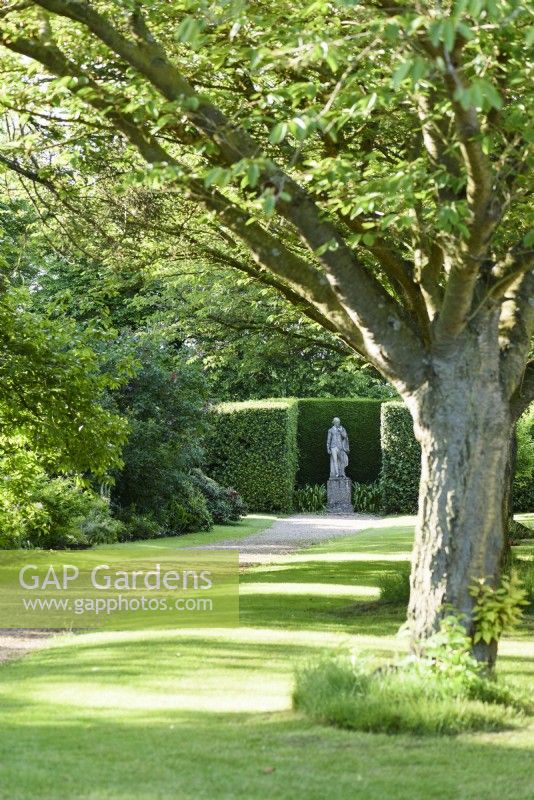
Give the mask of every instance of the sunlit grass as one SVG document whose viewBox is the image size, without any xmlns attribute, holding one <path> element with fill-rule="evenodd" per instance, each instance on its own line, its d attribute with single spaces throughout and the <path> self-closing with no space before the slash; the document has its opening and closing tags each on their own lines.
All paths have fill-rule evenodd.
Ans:
<svg viewBox="0 0 534 800">
<path fill-rule="evenodd" d="M 232 525 L 214 525 L 211 530 L 177 536 L 171 536 L 143 541 L 130 542 L 119 545 L 127 555 L 128 550 L 142 548 L 150 551 L 182 549 L 206 545 L 212 545 L 229 540 L 238 540 L 262 531 L 270 527 L 278 517 L 271 515 L 265 515 L 253 514 L 246 517 L 239 522 Z M 111 548 L 115 551 L 118 545 L 100 545 L 97 549 L 104 550 Z"/>
<path fill-rule="evenodd" d="M 305 798 L 311 800 L 378 800 L 393 797 L 397 800 L 480 800 L 500 800 L 513 789 L 514 800 L 531 800 L 531 765 L 532 732 L 527 729 L 463 736 L 445 743 L 341 731 L 307 721 L 290 711 L 295 667 L 316 656 L 350 649 L 384 659 L 406 650 L 406 641 L 395 635 L 405 616 L 402 606 L 380 604 L 375 595 L 381 573 L 405 564 L 413 533 L 407 522 L 389 518 L 375 528 L 243 572 L 240 628 L 98 632 L 53 639 L 49 648 L 0 668 L 0 799 L 5 800 L 167 800 L 249 800 Z M 499 670 L 525 687 L 534 679 L 534 638 L 521 638 L 528 625 L 502 644 Z M 195 546 L 206 541 L 204 534 L 145 543 L 151 547 Z M 240 529 L 257 524 L 256 531 L 265 527 L 265 521 L 246 520 Z M 235 528 L 222 528 L 222 539 L 235 538 Z M 342 595 L 345 586 L 355 595 Z"/>
</svg>

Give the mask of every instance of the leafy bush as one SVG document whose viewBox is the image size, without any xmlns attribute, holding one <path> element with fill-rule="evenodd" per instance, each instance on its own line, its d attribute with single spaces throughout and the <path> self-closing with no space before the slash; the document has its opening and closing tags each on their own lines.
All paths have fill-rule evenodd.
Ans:
<svg viewBox="0 0 534 800">
<path fill-rule="evenodd" d="M 122 540 L 125 528 L 124 524 L 119 520 L 111 516 L 109 504 L 98 497 L 98 502 L 94 502 L 90 508 L 85 518 L 80 525 L 80 530 L 87 540 L 88 547 L 100 544 L 114 543 Z"/>
<path fill-rule="evenodd" d="M 417 510 L 421 454 L 420 447 L 415 438 L 413 431 L 413 421 L 407 408 L 402 402 L 388 402 L 382 404 L 381 415 L 381 434 L 382 462 L 380 480 L 382 499 L 381 505 L 384 513 L 413 513 Z"/>
<path fill-rule="evenodd" d="M 130 541 L 137 540 L 152 539 L 162 535 L 162 525 L 149 513 L 140 514 L 130 507 L 120 513 L 120 518 L 123 523 L 123 528 L 119 536 L 119 541 Z"/>
<path fill-rule="evenodd" d="M 199 468 L 192 471 L 191 479 L 193 483 L 203 495 L 206 499 L 208 510 L 213 520 L 217 524 L 228 524 L 239 521 L 241 517 L 246 514 L 246 508 L 241 497 L 237 491 L 231 488 L 227 488 L 222 486 L 206 475 Z"/>
<path fill-rule="evenodd" d="M 353 483 L 352 500 L 355 511 L 365 513 L 380 513 L 382 500 L 381 487 L 379 482 L 369 484 L 357 483 Z"/>
<path fill-rule="evenodd" d="M 526 605 L 526 594 L 521 585 L 517 572 L 513 571 L 509 574 L 503 575 L 500 585 L 496 587 L 491 586 L 483 579 L 476 581 L 471 588 L 470 593 L 475 600 L 473 618 L 475 625 L 474 642 L 484 641 L 487 645 L 494 641 L 498 641 L 503 633 L 512 630 L 520 621 L 523 613 L 522 606 Z"/>
<path fill-rule="evenodd" d="M 171 534 L 183 534 L 194 531 L 209 530 L 213 522 L 208 506 L 208 502 L 205 497 L 192 481 L 183 481 L 180 487 L 180 491 L 169 502 L 166 507 L 166 531 Z"/>
<path fill-rule="evenodd" d="M 117 541 L 122 527 L 120 522 L 111 518 L 108 504 L 91 492 L 81 489 L 71 480 L 64 478 L 56 478 L 37 485 L 29 498 L 30 504 L 41 506 L 43 516 L 35 519 L 33 525 L 28 530 L 28 538 L 31 545 L 43 548 L 65 548 L 88 547 L 98 543 L 113 543 Z"/>
<path fill-rule="evenodd" d="M 294 495 L 294 507 L 297 512 L 302 512 L 319 513 L 325 509 L 327 502 L 327 490 L 325 484 L 318 484 L 316 485 L 308 485 L 302 488 L 296 489 Z"/>
<path fill-rule="evenodd" d="M 534 561 L 517 558 L 513 560 L 513 567 L 517 574 L 519 580 L 524 591 L 524 606 L 527 611 L 534 611 Z"/>
<path fill-rule="evenodd" d="M 379 475 L 381 458 L 380 445 L 380 412 L 381 400 L 365 398 L 305 398 L 298 400 L 298 431 L 297 440 L 299 456 L 299 466 L 297 476 L 297 484 L 299 488 L 309 485 L 315 485 L 325 483 L 329 475 L 329 457 L 326 451 L 326 441 L 327 431 L 331 426 L 333 417 L 339 416 L 348 433 L 350 446 L 349 464 L 346 475 L 355 481 L 368 483 L 377 479 Z"/>
<path fill-rule="evenodd" d="M 291 511 L 293 503 L 293 494 L 297 464 L 296 433 L 297 429 L 297 403 L 293 400 L 267 400 L 233 404 L 227 403 L 216 406 L 213 415 L 213 430 L 207 460 L 209 474 L 220 484 L 234 487 L 240 493 L 248 507 L 256 511 Z"/>
<path fill-rule="evenodd" d="M 301 668 L 297 673 L 293 698 L 294 706 L 315 720 L 344 728 L 381 733 L 407 733 L 417 735 L 455 734 L 475 730 L 499 730 L 518 723 L 522 712 L 531 710 L 531 702 L 517 690 L 484 674 L 469 652 L 470 642 L 458 620 L 446 619 L 437 635 L 429 640 L 426 656 L 417 660 L 409 656 L 398 663 L 376 668 L 370 662 L 348 655 L 326 658 Z"/>
<path fill-rule="evenodd" d="M 534 510 L 534 405 L 519 419 L 516 427 L 517 441 L 516 469 L 513 490 L 513 507 L 515 512 L 529 512 Z"/>
<path fill-rule="evenodd" d="M 100 543 L 113 543 L 118 541 L 123 526 L 121 522 L 111 517 L 108 503 L 93 493 L 76 485 L 71 479 L 58 477 L 51 479 L 44 473 L 37 477 L 24 495 L 19 494 L 17 503 L 13 505 L 5 502 L 5 496 L 0 499 L 0 547 L 6 549 L 24 547 L 54 548 L 58 549 L 88 547 Z"/>
<path fill-rule="evenodd" d="M 406 566 L 393 571 L 380 573 L 377 579 L 377 585 L 380 590 L 380 601 L 387 603 L 407 605 L 409 600 L 410 592 L 410 568 Z"/>
<path fill-rule="evenodd" d="M 191 471 L 200 464 L 203 456 L 203 441 L 207 426 L 204 408 L 205 384 L 199 368 L 189 365 L 183 355 L 177 355 L 163 343 L 145 341 L 136 351 L 140 367 L 135 377 L 114 396 L 118 409 L 128 418 L 130 434 L 122 454 L 124 466 L 116 475 L 116 482 L 112 489 L 112 502 L 118 516 L 126 522 L 129 538 L 143 538 L 165 533 L 182 533 L 193 529 L 200 530 L 208 528 L 211 523 L 211 517 L 203 496 L 192 482 Z"/>
</svg>

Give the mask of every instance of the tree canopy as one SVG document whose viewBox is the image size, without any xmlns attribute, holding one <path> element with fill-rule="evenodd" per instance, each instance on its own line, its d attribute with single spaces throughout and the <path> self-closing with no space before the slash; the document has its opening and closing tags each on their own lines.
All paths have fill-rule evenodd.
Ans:
<svg viewBox="0 0 534 800">
<path fill-rule="evenodd" d="M 528 234 L 529 75 L 530 19 L 519 2 L 477 1 L 427 5 L 317 2 L 296 8 L 256 2 L 253 15 L 246 3 L 81 2 L 77 0 L 44 0 L 3 6 L 2 27 L 6 81 L 2 104 L 18 113 L 10 121 L 11 153 L 6 159 L 66 201 L 76 181 L 91 195 L 86 174 L 109 169 L 120 182 L 154 187 L 206 211 L 226 256 L 229 248 L 237 266 L 275 285 L 311 316 L 368 359 L 401 389 L 413 390 L 424 377 L 425 350 L 430 342 L 445 343 L 459 334 L 478 312 L 508 297 L 501 317 L 503 345 L 502 379 L 511 395 L 519 385 L 529 345 L 532 234 Z"/>
</svg>

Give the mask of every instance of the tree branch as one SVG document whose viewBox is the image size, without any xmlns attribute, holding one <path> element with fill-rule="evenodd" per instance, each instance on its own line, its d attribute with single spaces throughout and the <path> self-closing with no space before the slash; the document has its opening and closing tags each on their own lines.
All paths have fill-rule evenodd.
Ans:
<svg viewBox="0 0 534 800">
<path fill-rule="evenodd" d="M 402 307 L 395 301 L 357 258 L 335 226 L 326 219 L 307 192 L 277 166 L 268 161 L 259 183 L 259 188 L 274 187 L 277 195 L 276 211 L 293 225 L 314 253 L 329 245 L 319 258 L 326 271 L 326 277 L 340 304 L 355 326 L 360 329 L 366 342 L 366 349 L 375 363 L 379 360 L 388 377 L 400 380 L 411 385 L 421 380 L 420 368 L 424 355 L 424 347 L 412 328 L 412 323 Z M 184 76 L 169 61 L 163 48 L 150 33 L 145 23 L 139 28 L 139 14 L 137 25 L 141 35 L 139 43 L 128 40 L 103 16 L 96 12 L 90 5 L 79 0 L 36 0 L 37 4 L 54 13 L 80 22 L 113 51 L 139 72 L 169 101 L 185 101 L 183 110 L 193 125 L 216 144 L 224 161 L 233 164 L 245 158 L 261 157 L 261 148 L 246 131 L 228 120 L 222 111 L 197 93 Z M 380 337 L 380 346 L 375 345 Z"/>
<path fill-rule="evenodd" d="M 475 107 L 463 108 L 456 94 L 465 90 L 461 75 L 462 67 L 458 64 L 464 42 L 461 38 L 451 55 L 445 47 L 441 54 L 446 64 L 445 83 L 453 107 L 456 131 L 467 174 L 467 199 L 471 217 L 467 241 L 462 243 L 460 250 L 460 258 L 452 264 L 436 329 L 436 340 L 446 341 L 460 334 L 467 323 L 482 262 L 486 253 L 491 234 L 501 218 L 503 211 L 493 190 L 495 177 L 489 160 L 482 150 L 480 124 Z"/>
</svg>

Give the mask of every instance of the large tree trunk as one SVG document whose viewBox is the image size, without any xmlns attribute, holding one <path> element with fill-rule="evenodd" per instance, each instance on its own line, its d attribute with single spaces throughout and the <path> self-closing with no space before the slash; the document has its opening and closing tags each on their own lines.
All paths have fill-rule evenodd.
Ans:
<svg viewBox="0 0 534 800">
<path fill-rule="evenodd" d="M 415 647 L 435 630 L 449 606 L 464 617 L 469 634 L 473 632 L 471 616 L 473 607 L 470 587 L 476 578 L 485 578 L 494 586 L 499 580 L 504 542 L 503 507 L 510 436 L 512 427 L 508 401 L 503 397 L 499 379 L 496 319 L 476 330 L 469 330 L 456 345 L 433 358 L 433 379 L 416 396 L 408 399 L 414 418 L 416 435 L 422 447 L 422 467 L 417 528 L 412 567 L 410 604 L 408 615 Z M 496 656 L 496 642 L 488 646 L 480 644 L 473 649 L 477 658 L 492 663 Z"/>
</svg>

